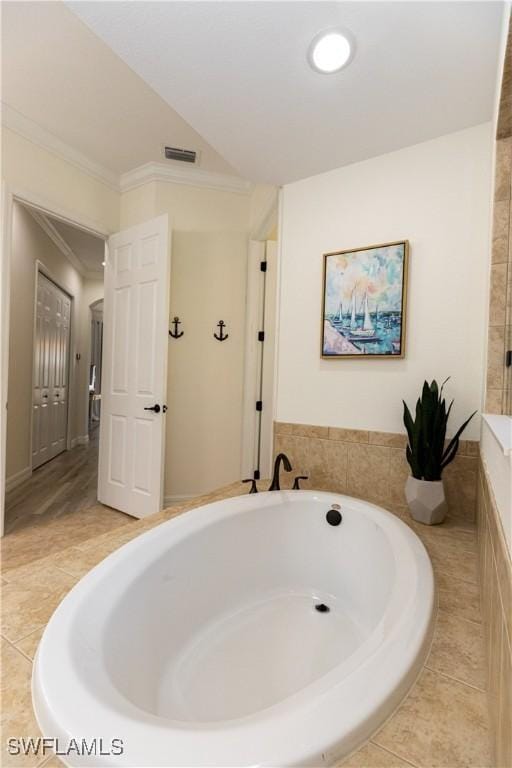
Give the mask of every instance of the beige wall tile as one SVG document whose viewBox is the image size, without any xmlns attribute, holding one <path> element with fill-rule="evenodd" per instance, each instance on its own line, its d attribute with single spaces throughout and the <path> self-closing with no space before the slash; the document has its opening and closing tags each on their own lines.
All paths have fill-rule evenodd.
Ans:
<svg viewBox="0 0 512 768">
<path fill-rule="evenodd" d="M 275 441 L 275 452 L 285 452 L 290 460 L 293 470 L 289 477 L 283 477 L 282 487 L 288 487 L 297 474 L 307 475 L 309 479 L 302 482 L 302 487 L 323 490 L 331 490 L 335 492 L 346 492 L 347 464 L 347 445 L 325 439 L 292 435 L 277 435 Z"/>
<path fill-rule="evenodd" d="M 489 328 L 488 339 L 488 353 L 487 360 L 488 366 L 495 367 L 499 367 L 503 370 L 505 346 L 505 326 L 492 326 Z"/>
<path fill-rule="evenodd" d="M 495 202 L 493 208 L 493 239 L 501 237 L 508 237 L 509 233 L 509 227 L 510 205 L 509 200 L 501 200 Z"/>
<path fill-rule="evenodd" d="M 380 432 L 370 431 L 369 436 L 369 440 L 370 444 L 380 445 L 395 448 L 405 449 L 408 439 L 406 434 Z"/>
<path fill-rule="evenodd" d="M 481 624 L 468 621 L 460 618 L 440 609 L 438 613 L 430 655 L 427 661 L 427 667 L 431 669 L 486 691 L 487 679 L 487 671 L 483 629 Z"/>
<path fill-rule="evenodd" d="M 506 287 L 507 273 L 507 264 L 492 264 L 491 269 L 490 298 L 489 301 L 489 326 L 501 325 L 505 324 Z"/>
<path fill-rule="evenodd" d="M 476 457 L 470 456 L 457 455 L 454 461 L 446 467 L 443 473 L 443 479 L 450 515 L 467 519 L 472 521 L 475 519 L 477 474 L 478 470 L 478 461 Z"/>
<path fill-rule="evenodd" d="M 329 427 L 329 439 L 339 441 L 353 443 L 351 442 L 360 443 L 369 443 L 369 432 L 360 430 L 339 428 L 337 427 Z"/>
<path fill-rule="evenodd" d="M 274 434 L 292 434 L 293 424 L 289 423 L 279 422 L 274 422 Z"/>
<path fill-rule="evenodd" d="M 502 642 L 502 647 L 503 651 L 501 661 L 500 680 L 501 682 L 498 709 L 498 718 L 496 744 L 496 765 L 500 768 L 506 768 L 512 765 L 512 660 L 508 640 L 504 636 Z"/>
<path fill-rule="evenodd" d="M 492 610 L 490 618 L 488 653 L 488 697 L 490 720 L 492 727 L 491 745 L 492 747 L 494 764 L 496 764 L 497 754 L 497 740 L 499 720 L 500 689 L 501 683 L 501 672 L 503 629 L 504 625 L 502 613 L 499 606 L 499 601 L 492 600 Z"/>
<path fill-rule="evenodd" d="M 503 391 L 500 389 L 487 389 L 486 393 L 485 404 L 485 412 L 491 414 L 502 414 L 502 405 Z"/>
<path fill-rule="evenodd" d="M 501 139 L 496 142 L 495 190 L 494 195 L 496 201 L 505 200 L 510 200 L 511 192 L 512 156 L 512 138 Z"/>
<path fill-rule="evenodd" d="M 488 724 L 486 695 L 482 692 L 425 668 L 408 697 L 379 733 L 372 738 L 373 742 L 394 752 L 402 758 L 416 765 L 431 768 L 467 768 L 471 766 L 489 766 Z"/>
<path fill-rule="evenodd" d="M 508 261 L 509 245 L 509 238 L 505 236 L 493 238 L 492 245 L 492 263 L 495 264 L 500 263 L 504 263 Z"/>
<path fill-rule="evenodd" d="M 391 503 L 402 504 L 406 504 L 405 493 L 405 484 L 407 479 L 411 473 L 410 467 L 406 459 L 405 450 L 391 449 L 389 455 L 389 496 Z"/>
<path fill-rule="evenodd" d="M 461 440 L 459 444 L 459 452 L 461 455 L 478 456 L 479 454 L 479 441 L 467 440 Z"/>
<path fill-rule="evenodd" d="M 347 491 L 351 495 L 381 504 L 387 503 L 390 498 L 390 482 L 389 471 L 390 449 L 386 447 L 354 443 L 349 445 L 348 458 Z"/>
<path fill-rule="evenodd" d="M 299 424 L 292 424 L 292 434 L 298 436 L 323 438 L 327 439 L 328 437 L 329 428 L 327 427 L 311 425 Z"/>
</svg>

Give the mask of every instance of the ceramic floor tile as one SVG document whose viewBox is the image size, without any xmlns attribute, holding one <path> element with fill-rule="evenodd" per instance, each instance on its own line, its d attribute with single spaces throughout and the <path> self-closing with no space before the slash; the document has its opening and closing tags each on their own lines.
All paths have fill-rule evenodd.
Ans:
<svg viewBox="0 0 512 768">
<path fill-rule="evenodd" d="M 426 668 L 411 692 L 402 705 L 372 741 L 422 768 L 487 768 L 490 764 L 486 693 L 449 679 Z"/>
<path fill-rule="evenodd" d="M 9 640 L 14 643 L 46 624 L 56 608 L 70 588 L 61 588 L 54 590 L 50 588 L 38 588 L 26 589 L 17 585 L 9 584 L 2 588 L 2 634 Z"/>
<path fill-rule="evenodd" d="M 485 691 L 487 686 L 487 669 L 483 628 L 481 624 L 471 622 L 452 615 L 439 609 L 430 653 L 426 667 L 449 676 Z"/>
<path fill-rule="evenodd" d="M 476 554 L 462 550 L 459 551 L 455 549 L 448 554 L 442 556 L 436 549 L 427 547 L 436 574 L 443 574 L 448 577 L 455 577 L 478 586 L 478 566 Z"/>
<path fill-rule="evenodd" d="M 8 753 L 9 739 L 30 738 L 37 738 L 40 734 L 38 727 L 33 714 L 31 699 L 31 680 L 32 664 L 2 637 L 1 648 L 2 669 L 1 682 L 2 714 L 1 719 L 2 739 L 0 764 L 5 768 L 30 768 L 39 764 L 41 757 L 33 754 L 27 755 L 12 755 Z"/>
<path fill-rule="evenodd" d="M 363 747 L 351 756 L 342 762 L 337 764 L 341 768 L 409 768 L 412 764 L 405 761 L 395 755 L 373 743 L 369 742 Z"/>
<path fill-rule="evenodd" d="M 20 640 L 14 646 L 26 656 L 33 660 L 35 656 L 36 651 L 45 628 L 45 626 L 41 627 Z"/>
<path fill-rule="evenodd" d="M 480 623 L 482 620 L 480 605 L 480 591 L 479 586 L 470 582 L 464 581 L 453 576 L 448 576 L 441 571 L 437 572 L 437 582 L 439 602 L 439 608 L 458 618 Z"/>
</svg>

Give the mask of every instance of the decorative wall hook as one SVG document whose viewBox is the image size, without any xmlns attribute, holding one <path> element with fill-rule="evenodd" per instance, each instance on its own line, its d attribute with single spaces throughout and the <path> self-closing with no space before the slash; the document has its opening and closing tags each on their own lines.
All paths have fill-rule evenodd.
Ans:
<svg viewBox="0 0 512 768">
<path fill-rule="evenodd" d="M 183 331 L 179 332 L 178 329 L 179 325 L 181 325 L 181 322 L 178 316 L 175 316 L 172 322 L 174 326 L 174 332 L 170 330 L 169 331 L 169 335 L 175 339 L 179 338 L 184 335 Z"/>
<path fill-rule="evenodd" d="M 220 330 L 220 335 L 219 335 L 215 333 L 213 334 L 215 339 L 219 341 L 223 341 L 229 338 L 229 334 L 224 334 L 224 332 L 225 324 L 223 320 L 220 320 L 217 324 Z"/>
</svg>

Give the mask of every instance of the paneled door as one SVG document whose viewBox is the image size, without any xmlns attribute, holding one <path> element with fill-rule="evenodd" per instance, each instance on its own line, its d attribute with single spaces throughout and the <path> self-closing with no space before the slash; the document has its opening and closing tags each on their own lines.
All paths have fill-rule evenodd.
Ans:
<svg viewBox="0 0 512 768">
<path fill-rule="evenodd" d="M 37 275 L 33 391 L 32 448 L 32 465 L 34 469 L 57 455 L 66 449 L 69 382 L 69 359 L 71 300 L 60 288 L 38 271 Z"/>
<path fill-rule="evenodd" d="M 170 277 L 170 244 L 167 214 L 114 235 L 109 240 L 105 271 L 102 409 L 100 425 L 100 447 L 98 497 L 101 502 L 139 518 L 159 511 L 162 507 L 167 373 L 168 326 Z"/>
</svg>

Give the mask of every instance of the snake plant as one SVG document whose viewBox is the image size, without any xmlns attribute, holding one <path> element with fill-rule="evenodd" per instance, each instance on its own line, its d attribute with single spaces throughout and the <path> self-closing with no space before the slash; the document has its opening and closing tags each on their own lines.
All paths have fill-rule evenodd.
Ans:
<svg viewBox="0 0 512 768">
<path fill-rule="evenodd" d="M 408 436 L 408 444 L 406 450 L 406 455 L 413 477 L 420 480 L 437 481 L 441 480 L 442 471 L 454 459 L 458 449 L 460 436 L 477 411 L 475 411 L 463 424 L 446 446 L 446 431 L 453 400 L 447 408 L 443 393 L 443 388 L 447 378 L 440 387 L 434 379 L 430 385 L 425 380 L 421 395 L 416 404 L 415 420 L 404 400 L 404 422 Z"/>
</svg>

